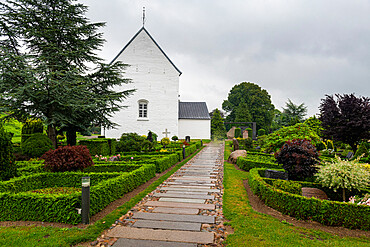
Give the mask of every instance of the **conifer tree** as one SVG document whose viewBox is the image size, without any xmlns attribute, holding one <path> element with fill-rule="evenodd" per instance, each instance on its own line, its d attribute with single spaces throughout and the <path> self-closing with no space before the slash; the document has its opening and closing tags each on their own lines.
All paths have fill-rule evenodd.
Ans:
<svg viewBox="0 0 370 247">
<path fill-rule="evenodd" d="M 66 128 L 68 132 L 87 128 L 92 124 L 100 124 L 108 127 L 115 126 L 108 118 L 114 112 L 122 108 L 120 102 L 128 96 L 133 91 L 113 91 L 113 87 L 130 82 L 121 75 L 125 67 L 122 63 L 106 64 L 96 55 L 96 51 L 101 47 L 104 41 L 98 29 L 104 26 L 104 23 L 90 23 L 85 16 L 87 7 L 72 0 L 6 0 L 0 4 L 0 111 L 12 112 L 9 116 L 22 120 L 30 117 L 41 118 L 45 119 L 48 135 L 55 148 L 56 144 L 56 128 Z"/>
<path fill-rule="evenodd" d="M 213 115 L 211 119 L 211 135 L 212 139 L 222 139 L 225 137 L 226 131 L 223 118 L 221 116 L 220 111 L 216 108 L 213 113 Z"/>
</svg>

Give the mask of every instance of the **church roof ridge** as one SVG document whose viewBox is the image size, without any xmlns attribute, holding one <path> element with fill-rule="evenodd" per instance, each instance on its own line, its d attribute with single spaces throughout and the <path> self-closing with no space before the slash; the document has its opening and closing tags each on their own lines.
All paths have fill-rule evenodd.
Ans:
<svg viewBox="0 0 370 247">
<path fill-rule="evenodd" d="M 131 39 L 123 48 L 118 54 L 110 63 L 111 65 L 122 53 L 142 31 L 145 31 L 147 34 L 162 53 L 172 65 L 179 73 L 180 76 L 182 73 L 171 60 L 162 49 L 159 45 L 145 28 L 144 25 Z"/>
</svg>

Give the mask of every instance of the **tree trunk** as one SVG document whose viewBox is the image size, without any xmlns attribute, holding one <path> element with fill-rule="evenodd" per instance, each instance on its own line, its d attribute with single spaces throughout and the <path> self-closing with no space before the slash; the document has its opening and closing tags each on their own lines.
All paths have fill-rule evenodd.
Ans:
<svg viewBox="0 0 370 247">
<path fill-rule="evenodd" d="M 345 191 L 344 187 L 342 190 L 343 202 L 347 201 L 346 200 Z"/>
<path fill-rule="evenodd" d="M 57 147 L 57 141 L 56 128 L 52 125 L 48 125 L 47 130 L 47 134 L 52 143 L 54 149 L 58 148 Z"/>
<path fill-rule="evenodd" d="M 67 128 L 66 134 L 67 140 L 67 145 L 75 146 L 77 141 L 76 140 L 77 136 L 76 135 L 76 130 L 73 128 L 69 128 L 71 127 Z"/>
</svg>

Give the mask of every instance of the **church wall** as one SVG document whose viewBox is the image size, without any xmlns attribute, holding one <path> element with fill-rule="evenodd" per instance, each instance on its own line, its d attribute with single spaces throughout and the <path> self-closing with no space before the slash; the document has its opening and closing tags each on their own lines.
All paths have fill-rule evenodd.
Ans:
<svg viewBox="0 0 370 247">
<path fill-rule="evenodd" d="M 105 135 L 109 138 L 119 138 L 123 132 L 134 132 L 140 135 L 147 135 L 148 131 L 150 130 L 157 134 L 159 139 L 166 136 L 162 133 L 166 129 L 171 133 L 167 135 L 170 139 L 173 135 L 178 135 L 178 105 L 179 83 L 179 73 L 158 48 L 143 30 L 137 36 L 118 58 L 122 62 L 130 65 L 125 74 L 124 77 L 132 79 L 132 83 L 127 85 L 121 86 L 118 90 L 136 89 L 136 92 L 121 104 L 129 106 L 113 116 L 112 121 L 122 125 L 115 129 L 106 130 Z M 148 119 L 139 119 L 139 107 L 138 100 L 146 100 L 148 103 Z"/>
<path fill-rule="evenodd" d="M 190 136 L 192 140 L 193 139 L 210 139 L 210 120 L 206 120 L 186 119 L 179 119 L 179 133 L 178 138 L 181 139 L 185 139 L 185 136 Z"/>
</svg>

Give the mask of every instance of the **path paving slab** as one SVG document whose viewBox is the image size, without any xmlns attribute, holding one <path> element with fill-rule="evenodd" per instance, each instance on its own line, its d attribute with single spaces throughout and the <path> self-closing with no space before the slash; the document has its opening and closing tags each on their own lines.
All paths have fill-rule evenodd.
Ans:
<svg viewBox="0 0 370 247">
<path fill-rule="evenodd" d="M 206 223 L 211 224 L 215 223 L 215 217 L 213 216 L 199 215 L 185 215 L 177 214 L 179 215 L 160 213 L 155 213 L 135 212 L 133 216 L 134 219 L 154 220 L 163 221 L 168 221 L 185 222 Z"/>
<path fill-rule="evenodd" d="M 208 192 L 198 192 L 190 191 L 192 192 L 186 191 L 173 191 L 169 193 L 180 194 L 195 195 L 208 195 Z M 171 187 L 173 186 L 175 185 L 171 185 Z M 209 188 L 211 187 L 207 187 L 205 188 Z M 163 194 L 165 193 L 160 193 Z M 157 191 L 156 193 L 158 193 Z"/>
<path fill-rule="evenodd" d="M 183 214 L 190 215 L 196 215 L 199 213 L 199 209 L 193 208 L 179 208 L 161 207 L 155 207 L 152 212 L 153 213 L 158 213 L 175 214 L 180 214 L 185 215 Z"/>
<path fill-rule="evenodd" d="M 194 186 L 194 188 L 183 188 L 175 187 L 169 186 L 171 187 L 164 187 L 160 188 L 160 190 L 175 191 L 199 191 L 212 193 L 214 192 L 218 193 L 221 191 L 218 189 L 209 189 L 199 188 L 199 189 Z"/>
<path fill-rule="evenodd" d="M 144 204 L 145 206 L 162 207 L 183 208 L 191 208 L 202 209 L 213 210 L 215 209 L 215 205 L 213 204 L 208 204 L 190 203 L 174 202 L 148 201 Z"/>
<path fill-rule="evenodd" d="M 212 187 L 210 186 L 215 186 L 215 184 L 203 182 L 197 182 L 186 180 L 175 180 L 177 181 L 168 182 L 165 184 L 172 185 L 186 185 L 203 186 L 207 186 Z"/>
<path fill-rule="evenodd" d="M 198 181 L 202 181 L 213 182 L 217 181 L 217 179 L 213 179 L 209 177 L 205 177 L 193 176 L 182 176 L 180 177 L 176 177 L 176 179 L 179 178 L 177 179 L 185 180 Z"/>
<path fill-rule="evenodd" d="M 175 242 L 163 241 L 149 240 L 131 239 L 119 238 L 113 245 L 113 247 L 197 247 L 197 243 L 187 243 Z"/>
<path fill-rule="evenodd" d="M 214 196 L 212 195 L 202 195 L 192 194 L 174 193 L 154 193 L 154 195 L 153 196 L 162 198 L 163 197 L 181 198 L 199 199 L 214 199 Z"/>
<path fill-rule="evenodd" d="M 214 237 L 214 233 L 206 232 L 193 232 L 189 231 L 169 230 L 158 230 L 142 228 L 127 227 L 121 226 L 117 226 L 105 235 L 109 236 L 107 237 L 126 238 L 132 239 L 155 240 L 165 241 L 184 242 L 191 243 L 208 244 L 213 243 Z"/>
<path fill-rule="evenodd" d="M 202 204 L 200 203 L 205 203 L 205 199 L 199 199 L 183 198 L 171 198 L 173 197 L 165 198 L 163 197 L 158 200 L 161 202 L 174 202 L 191 203 L 197 203 Z"/>
<path fill-rule="evenodd" d="M 194 186 L 192 185 L 170 185 L 166 187 L 162 187 L 165 188 L 170 188 L 168 187 L 173 188 L 194 188 Z M 210 186 L 199 186 L 196 188 L 201 189 L 210 189 Z M 182 193 L 184 192 L 180 192 L 178 193 Z M 190 193 L 192 193 L 191 191 Z"/>
<path fill-rule="evenodd" d="M 174 230 L 195 231 L 200 231 L 201 227 L 201 223 L 187 222 L 164 221 L 153 220 L 138 220 L 134 223 L 133 227 L 143 228 L 160 229 Z"/>
</svg>

